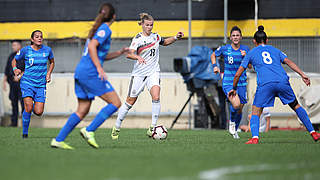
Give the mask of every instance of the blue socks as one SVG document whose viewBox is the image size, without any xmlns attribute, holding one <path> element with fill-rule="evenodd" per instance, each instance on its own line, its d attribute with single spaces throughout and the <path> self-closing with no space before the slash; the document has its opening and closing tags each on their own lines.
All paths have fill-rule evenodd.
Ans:
<svg viewBox="0 0 320 180">
<path fill-rule="evenodd" d="M 67 122 L 64 126 L 60 131 L 57 137 L 56 136 L 56 141 L 60 142 L 65 140 L 65 139 L 68 135 L 77 125 L 81 121 L 77 114 L 76 113 L 72 113 Z"/>
<path fill-rule="evenodd" d="M 236 126 L 235 125 L 236 130 L 237 130 L 240 124 L 242 117 L 242 113 L 240 114 L 237 113 L 236 118 L 236 122 L 235 120 Z"/>
<path fill-rule="evenodd" d="M 237 130 L 240 124 L 242 117 L 242 113 L 240 114 L 238 114 L 238 110 L 240 109 L 235 109 L 230 103 L 229 107 L 230 111 L 230 120 L 231 122 L 235 122 L 236 126 L 235 128 L 237 128 L 234 130 Z"/>
<path fill-rule="evenodd" d="M 119 109 L 118 108 L 112 104 L 108 104 L 108 105 L 101 109 L 100 111 L 91 123 L 86 129 L 88 130 L 86 131 L 94 131 L 109 117 L 115 112 Z M 79 124 L 81 120 L 80 119 L 76 113 L 73 113 L 69 118 L 67 122 L 64 126 L 60 131 L 57 137 L 56 136 L 56 141 L 60 142 L 65 140 L 65 139 L 72 130 Z"/>
<path fill-rule="evenodd" d="M 28 134 L 28 130 L 30 122 L 31 113 L 29 113 L 24 110 L 22 114 L 22 122 L 23 134 Z"/>
<path fill-rule="evenodd" d="M 301 107 L 300 107 L 294 111 L 296 112 L 296 113 L 299 118 L 302 122 L 309 132 L 314 131 L 314 129 L 310 120 L 306 111 Z"/>
<path fill-rule="evenodd" d="M 90 132 L 94 131 L 108 118 L 115 112 L 119 109 L 118 108 L 112 104 L 108 104 L 108 105 L 101 109 L 99 113 L 96 116 L 91 123 L 86 129 L 86 130 Z"/>
<path fill-rule="evenodd" d="M 252 115 L 250 121 L 250 125 L 252 136 L 253 137 L 259 137 L 259 129 L 260 125 L 259 127 L 260 124 L 259 119 L 260 121 L 259 116 L 255 115 Z"/>
</svg>

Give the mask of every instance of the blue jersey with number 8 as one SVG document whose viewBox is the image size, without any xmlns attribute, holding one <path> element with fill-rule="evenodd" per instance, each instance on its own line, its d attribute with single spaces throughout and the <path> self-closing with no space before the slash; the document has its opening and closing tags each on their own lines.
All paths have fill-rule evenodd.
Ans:
<svg viewBox="0 0 320 180">
<path fill-rule="evenodd" d="M 289 78 L 287 74 L 281 64 L 282 64 L 285 58 L 288 56 L 278 49 L 270 45 L 260 45 L 254 48 L 246 55 L 241 64 L 242 67 L 247 68 L 248 64 L 251 63 L 257 73 L 257 84 L 258 86 L 262 86 L 267 83 L 274 82 L 288 82 Z"/>
</svg>

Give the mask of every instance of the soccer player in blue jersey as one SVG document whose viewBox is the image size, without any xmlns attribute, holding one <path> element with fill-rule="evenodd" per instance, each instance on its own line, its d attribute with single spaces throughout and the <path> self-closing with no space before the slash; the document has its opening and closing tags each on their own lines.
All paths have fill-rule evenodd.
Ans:
<svg viewBox="0 0 320 180">
<path fill-rule="evenodd" d="M 111 38 L 111 31 L 109 27 L 114 21 L 116 16 L 114 7 L 110 3 L 105 3 L 100 6 L 99 12 L 91 29 L 88 35 L 88 39 L 86 43 L 83 55 L 79 63 L 76 68 L 74 77 L 75 79 L 75 92 L 78 99 L 78 107 L 75 113 L 72 114 L 56 138 L 52 139 L 51 143 L 51 147 L 66 149 L 74 149 L 63 141 L 68 135 L 87 114 L 89 112 L 92 101 L 96 95 L 98 96 L 109 104 L 103 107 L 93 120 L 90 125 L 81 129 L 80 133 L 90 146 L 97 148 L 99 147 L 94 138 L 94 131 L 108 118 L 115 112 L 117 111 L 121 104 L 120 99 L 112 86 L 109 82 L 103 69 L 103 63 L 104 61 L 113 59 L 129 51 L 128 47 L 117 51 L 109 53 Z"/>
<path fill-rule="evenodd" d="M 230 36 L 231 44 L 226 45 L 218 48 L 211 56 L 212 63 L 214 67 L 214 73 L 218 73 L 221 71 L 216 64 L 216 57 L 223 56 L 225 64 L 224 75 L 223 74 L 222 87 L 224 92 L 227 96 L 229 91 L 233 88 L 233 79 L 240 65 L 242 60 L 248 51 L 250 50 L 248 46 L 242 45 L 240 43 L 242 36 L 240 28 L 234 25 L 230 32 Z M 240 122 L 242 118 L 242 111 L 243 107 L 247 102 L 246 96 L 247 92 L 246 89 L 247 81 L 247 77 L 245 72 L 241 77 L 237 87 L 237 91 L 238 95 L 235 97 L 229 97 L 228 99 L 231 103 L 229 107 L 230 111 L 229 133 L 236 139 L 240 138 L 237 132 Z"/>
<path fill-rule="evenodd" d="M 43 33 L 39 30 L 34 30 L 31 35 L 31 45 L 25 47 L 18 51 L 15 57 L 12 62 L 12 66 L 16 77 L 21 78 L 20 83 L 21 90 L 24 103 L 24 110 L 22 116 L 22 126 L 23 130 L 22 135 L 23 138 L 27 138 L 32 110 L 34 114 L 39 116 L 43 114 L 46 95 L 46 84 L 51 81 L 51 74 L 54 68 L 54 58 L 53 53 L 50 47 L 43 45 Z M 25 69 L 24 73 L 16 67 L 17 65 L 17 61 L 25 61 Z M 49 60 L 49 68 L 46 66 Z"/>
<path fill-rule="evenodd" d="M 315 132 L 306 111 L 299 104 L 289 82 L 289 77 L 281 65 L 282 64 L 287 64 L 290 68 L 301 76 L 304 83 L 308 86 L 310 86 L 310 80 L 296 64 L 287 58 L 287 55 L 272 46 L 267 44 L 268 39 L 263 26 L 259 26 L 257 31 L 254 35 L 253 41 L 256 46 L 245 57 L 235 76 L 233 83 L 233 89 L 229 92 L 229 96 L 235 96 L 238 82 L 242 74 L 250 62 L 257 73 L 257 87 L 252 109 L 252 114 L 250 122 L 250 126 L 252 134 L 252 138 L 245 144 L 259 144 L 259 117 L 264 107 L 272 107 L 274 104 L 275 97 L 279 97 L 283 104 L 287 104 L 295 111 L 297 115 L 311 135 L 315 142 L 320 139 L 320 133 Z"/>
</svg>

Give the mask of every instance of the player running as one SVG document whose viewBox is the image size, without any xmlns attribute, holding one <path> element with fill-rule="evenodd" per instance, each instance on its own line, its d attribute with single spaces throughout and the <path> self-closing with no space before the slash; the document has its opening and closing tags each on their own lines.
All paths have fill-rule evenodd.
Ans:
<svg viewBox="0 0 320 180">
<path fill-rule="evenodd" d="M 66 149 L 74 149 L 63 141 L 68 135 L 87 114 L 89 112 L 92 101 L 96 95 L 109 104 L 102 108 L 93 120 L 90 125 L 81 129 L 80 133 L 90 146 L 97 148 L 99 147 L 94 138 L 94 131 L 108 118 L 115 112 L 117 111 L 121 104 L 120 99 L 112 86 L 109 82 L 103 69 L 103 62 L 109 60 L 116 58 L 129 50 L 127 47 L 117 51 L 109 53 L 111 38 L 111 31 L 109 27 L 115 21 L 115 9 L 110 3 L 103 3 L 100 8 L 94 24 L 89 33 L 82 57 L 76 68 L 74 77 L 75 79 L 75 92 L 78 99 L 78 106 L 77 111 L 70 116 L 67 122 L 61 130 L 56 138 L 52 139 L 51 144 L 52 147 Z"/>
<path fill-rule="evenodd" d="M 50 47 L 43 45 L 43 33 L 39 30 L 34 30 L 31 35 L 31 45 L 25 47 L 18 51 L 12 62 L 12 66 L 16 77 L 21 78 L 20 82 L 20 86 L 24 103 L 24 110 L 22 114 L 22 138 L 28 138 L 28 132 L 30 121 L 32 111 L 35 115 L 40 116 L 43 114 L 45 101 L 46 97 L 46 84 L 51 81 L 51 74 L 53 70 L 55 65 L 53 52 Z M 22 74 L 22 71 L 16 67 L 18 61 L 24 61 L 25 65 L 25 70 Z M 46 65 L 49 60 L 49 66 Z"/>
<path fill-rule="evenodd" d="M 299 104 L 289 82 L 289 77 L 281 65 L 281 63 L 286 64 L 294 71 L 299 74 L 306 85 L 310 87 L 310 80 L 296 64 L 287 58 L 287 55 L 270 45 L 267 45 L 268 39 L 263 26 L 259 26 L 257 31 L 254 35 L 253 41 L 256 47 L 249 52 L 244 59 L 235 76 L 233 83 L 233 89 L 229 92 L 229 96 L 235 96 L 238 82 L 242 74 L 247 67 L 249 63 L 252 64 L 257 74 L 257 87 L 254 100 L 252 107 L 252 116 L 250 122 L 250 126 L 252 134 L 252 138 L 245 144 L 259 144 L 259 117 L 264 107 L 272 107 L 274 104 L 275 97 L 279 97 L 283 104 L 287 104 L 295 111 L 297 115 L 311 135 L 315 142 L 320 139 L 320 133 L 315 132 L 306 111 Z"/>
<path fill-rule="evenodd" d="M 167 46 L 173 43 L 184 36 L 183 32 L 178 32 L 176 36 L 164 39 L 158 34 L 152 32 L 154 21 L 153 17 L 146 13 L 141 13 L 139 25 L 143 26 L 142 27 L 142 32 L 138 33 L 133 39 L 130 46 L 130 51 L 127 56 L 128 59 L 136 60 L 131 76 L 131 82 L 130 82 L 128 95 L 125 103 L 123 103 L 119 110 L 117 119 L 114 127 L 113 127 L 111 135 L 112 139 L 118 139 L 120 131 L 120 127 L 122 122 L 126 116 L 128 112 L 132 107 L 136 101 L 139 95 L 143 90 L 146 85 L 149 91 L 152 98 L 152 122 L 150 127 L 147 131 L 147 135 L 150 136 L 152 135 L 152 129 L 156 126 L 160 111 L 160 81 L 159 50 L 159 45 Z"/>
<path fill-rule="evenodd" d="M 246 53 L 250 50 L 248 46 L 239 44 L 242 38 L 242 34 L 240 28 L 234 25 L 230 32 L 230 36 L 231 44 L 220 47 L 213 52 L 211 56 L 211 60 L 214 67 L 214 73 L 220 73 L 220 69 L 216 64 L 216 57 L 222 56 L 224 57 L 225 67 L 224 74 L 222 82 L 222 87 L 224 92 L 228 98 L 231 103 L 229 106 L 230 117 L 229 128 L 229 133 L 236 139 L 240 138 L 237 132 L 240 122 L 242 118 L 242 111 L 243 107 L 247 102 L 247 92 L 246 88 L 247 84 L 247 78 L 246 73 L 243 73 L 241 77 L 236 90 L 238 94 L 234 97 L 228 97 L 228 92 L 232 89 L 233 85 L 233 79 Z"/>
</svg>

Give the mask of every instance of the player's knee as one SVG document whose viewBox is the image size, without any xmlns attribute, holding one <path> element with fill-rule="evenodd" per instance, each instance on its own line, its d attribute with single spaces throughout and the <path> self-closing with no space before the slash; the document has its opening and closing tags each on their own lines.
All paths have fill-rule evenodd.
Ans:
<svg viewBox="0 0 320 180">
<path fill-rule="evenodd" d="M 34 109 L 34 112 L 33 113 L 38 116 L 41 116 L 43 114 L 43 110 L 41 109 Z"/>
<path fill-rule="evenodd" d="M 133 105 L 135 102 L 137 98 L 135 97 L 127 97 L 126 101 L 127 103 L 128 104 Z"/>
<path fill-rule="evenodd" d="M 25 104 L 25 107 L 24 108 L 26 112 L 31 113 L 33 108 L 33 105 L 31 104 Z"/>
<path fill-rule="evenodd" d="M 291 109 L 296 110 L 299 104 L 296 98 L 294 101 L 288 104 L 291 108 Z"/>
<path fill-rule="evenodd" d="M 121 101 L 119 100 L 117 101 L 116 101 L 112 103 L 115 107 L 120 108 L 121 104 Z"/>
</svg>

